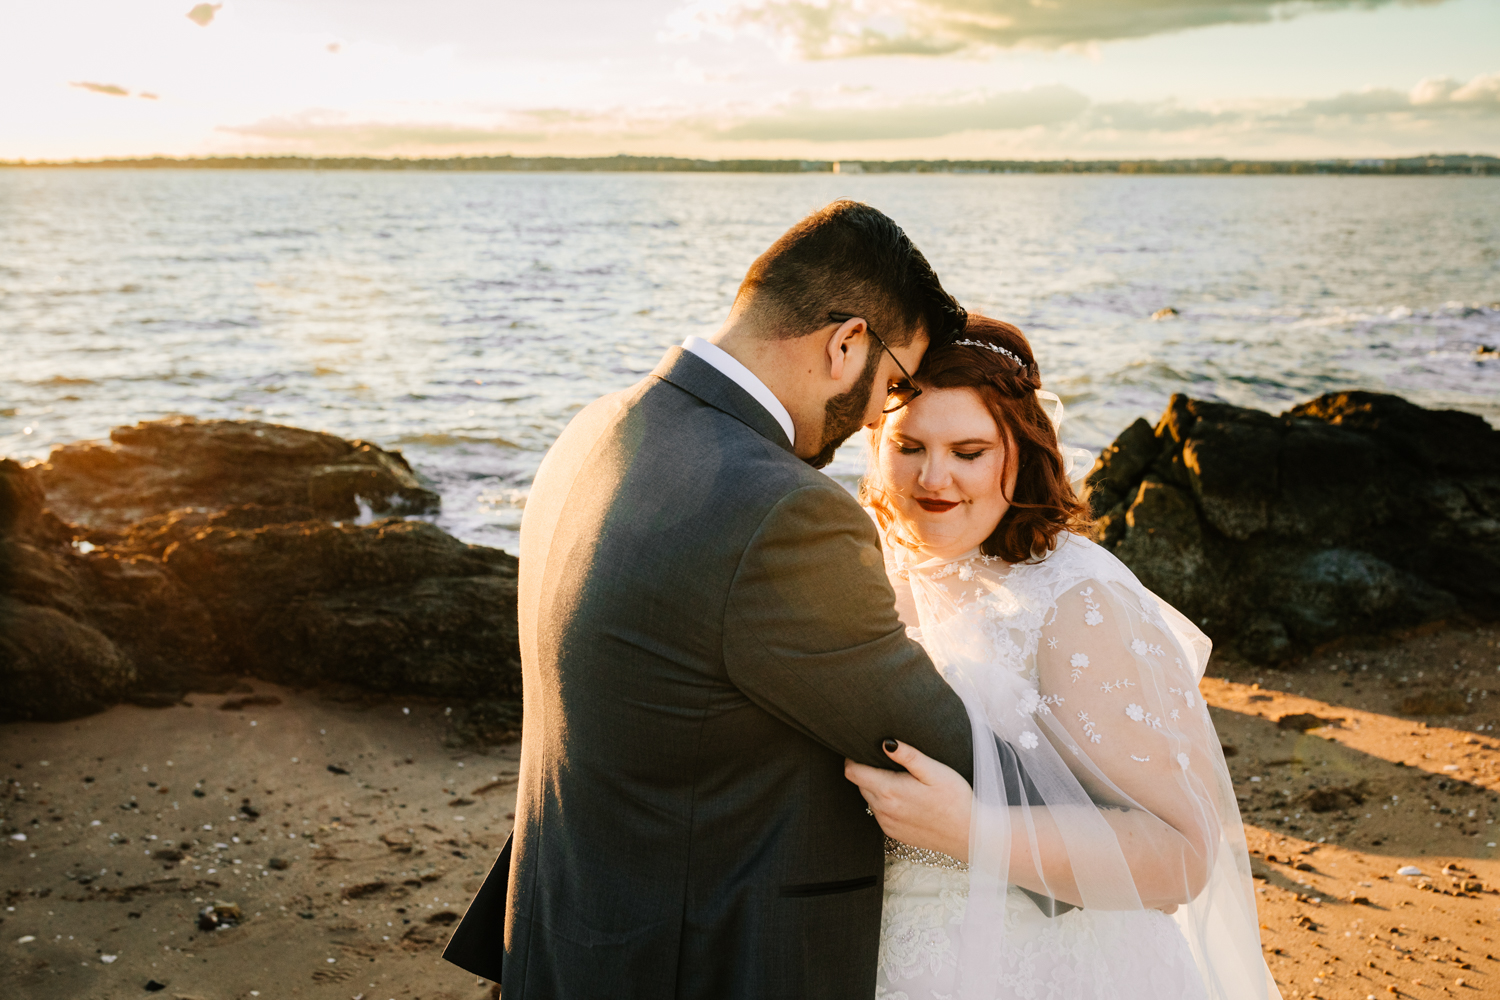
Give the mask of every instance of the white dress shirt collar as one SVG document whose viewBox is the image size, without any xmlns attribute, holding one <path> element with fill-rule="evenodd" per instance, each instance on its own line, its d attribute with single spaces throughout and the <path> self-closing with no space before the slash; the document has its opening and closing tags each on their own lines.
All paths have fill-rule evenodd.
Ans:
<svg viewBox="0 0 1500 1000">
<path fill-rule="evenodd" d="M 795 427 L 789 412 L 781 402 L 757 376 L 722 348 L 698 336 L 688 336 L 681 345 L 683 349 L 692 353 L 707 362 L 750 394 L 780 424 L 791 444 L 795 446 Z"/>
</svg>

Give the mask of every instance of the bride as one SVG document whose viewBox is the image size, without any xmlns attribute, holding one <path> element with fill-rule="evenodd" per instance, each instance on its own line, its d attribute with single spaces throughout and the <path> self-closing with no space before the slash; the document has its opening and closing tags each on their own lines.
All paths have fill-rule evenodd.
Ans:
<svg viewBox="0 0 1500 1000">
<path fill-rule="evenodd" d="M 1211 643 L 1189 620 L 1148 591 L 1119 560 L 1080 534 L 1087 521 L 1056 434 L 1061 402 L 1040 390 L 1039 372 L 1026 337 L 1010 324 L 971 315 L 962 339 L 928 352 L 912 384 L 896 388 L 909 402 L 871 430 L 873 462 L 861 495 L 882 529 L 887 565 L 902 618 L 968 707 L 975 734 L 974 784 L 911 747 L 888 740 L 887 751 L 906 771 L 887 771 L 849 762 L 845 768 L 889 838 L 876 996 L 882 1000 L 1279 998 L 1263 959 L 1245 839 L 1220 743 L 1198 688 Z"/>
</svg>

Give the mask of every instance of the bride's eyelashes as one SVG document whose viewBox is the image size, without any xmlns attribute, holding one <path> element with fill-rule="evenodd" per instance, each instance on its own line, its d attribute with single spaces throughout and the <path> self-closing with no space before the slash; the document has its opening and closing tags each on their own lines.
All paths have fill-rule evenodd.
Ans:
<svg viewBox="0 0 1500 1000">
<path fill-rule="evenodd" d="M 915 454 L 924 450 L 924 446 L 915 444 L 911 445 L 905 444 L 898 441 L 893 441 L 893 445 L 900 454 L 907 455 Z M 981 449 L 971 452 L 953 451 L 954 456 L 967 462 L 975 461 L 984 455 L 988 449 Z"/>
</svg>

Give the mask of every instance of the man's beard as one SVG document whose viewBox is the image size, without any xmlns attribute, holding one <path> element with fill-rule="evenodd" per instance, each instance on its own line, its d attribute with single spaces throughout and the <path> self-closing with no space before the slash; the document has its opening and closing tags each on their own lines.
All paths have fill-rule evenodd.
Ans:
<svg viewBox="0 0 1500 1000">
<path fill-rule="evenodd" d="M 874 349 L 870 353 L 859 378 L 851 389 L 828 400 L 826 404 L 822 444 L 818 453 L 805 461 L 814 468 L 821 469 L 829 464 L 838 448 L 864 425 L 865 413 L 868 407 L 875 378 L 884 349 Z"/>
</svg>

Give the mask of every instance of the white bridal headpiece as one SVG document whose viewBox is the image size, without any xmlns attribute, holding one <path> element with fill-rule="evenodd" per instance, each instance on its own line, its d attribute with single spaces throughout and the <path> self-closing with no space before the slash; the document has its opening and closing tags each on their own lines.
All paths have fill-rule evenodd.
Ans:
<svg viewBox="0 0 1500 1000">
<path fill-rule="evenodd" d="M 1039 389 L 1035 393 L 1053 425 L 1060 453 L 1063 459 L 1068 480 L 1073 483 L 1080 483 L 1091 470 L 1094 462 L 1094 456 L 1088 450 L 1065 445 L 1061 439 L 1061 426 L 1064 416 L 1064 405 L 1055 393 Z M 1029 364 L 1004 347 L 985 341 L 966 339 L 953 342 L 953 346 L 970 346 L 983 348 L 1009 358 L 1022 368 L 1026 368 Z"/>
<path fill-rule="evenodd" d="M 955 341 L 953 346 L 969 346 L 980 347 L 1009 358 L 1022 368 L 1028 367 L 1027 363 L 1011 351 L 998 345 L 982 341 L 966 339 Z"/>
</svg>

